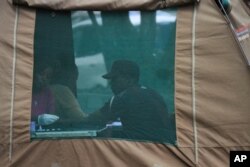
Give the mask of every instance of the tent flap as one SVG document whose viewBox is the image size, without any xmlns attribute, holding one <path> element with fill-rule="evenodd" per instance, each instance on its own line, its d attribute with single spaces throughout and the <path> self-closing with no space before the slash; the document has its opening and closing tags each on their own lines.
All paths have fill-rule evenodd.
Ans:
<svg viewBox="0 0 250 167">
<path fill-rule="evenodd" d="M 56 10 L 71 10 L 75 9 L 94 10 L 131 10 L 131 9 L 135 10 L 140 9 L 151 10 L 170 7 L 183 5 L 192 4 L 196 2 L 199 2 L 199 0 L 142 0 L 132 0 L 134 1 L 128 0 L 118 0 L 120 1 L 114 0 L 91 0 L 93 1 L 84 0 L 78 1 L 80 0 L 59 0 L 55 1 L 43 0 L 7 0 L 16 5 L 23 5 L 31 7 L 42 8 L 48 8 Z"/>
</svg>

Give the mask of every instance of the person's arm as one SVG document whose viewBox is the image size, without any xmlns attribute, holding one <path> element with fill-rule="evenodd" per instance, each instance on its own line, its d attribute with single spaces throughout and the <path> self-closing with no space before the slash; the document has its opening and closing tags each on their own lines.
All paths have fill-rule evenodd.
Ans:
<svg viewBox="0 0 250 167">
<path fill-rule="evenodd" d="M 75 121 L 79 121 L 85 119 L 83 118 L 87 117 L 87 114 L 83 112 L 79 103 L 73 94 L 70 90 L 70 89 L 66 88 L 64 92 L 64 96 L 62 97 L 63 101 L 62 102 L 64 106 L 64 111 L 68 113 L 65 114 L 70 118 Z"/>
<path fill-rule="evenodd" d="M 104 125 L 108 122 L 110 121 L 109 114 L 110 116 L 109 109 L 109 102 L 108 102 L 106 103 L 105 103 L 103 107 L 102 107 L 98 110 L 90 114 L 89 115 L 85 120 L 87 123 L 93 124 Z"/>
<path fill-rule="evenodd" d="M 82 111 L 80 105 L 77 100 L 73 94 L 70 89 L 65 86 L 59 85 L 53 85 L 55 86 L 51 86 L 55 99 L 56 103 L 56 112 L 60 117 L 59 121 L 58 122 L 66 121 L 69 122 L 77 122 L 82 121 L 86 116 L 87 118 L 87 114 Z"/>
</svg>

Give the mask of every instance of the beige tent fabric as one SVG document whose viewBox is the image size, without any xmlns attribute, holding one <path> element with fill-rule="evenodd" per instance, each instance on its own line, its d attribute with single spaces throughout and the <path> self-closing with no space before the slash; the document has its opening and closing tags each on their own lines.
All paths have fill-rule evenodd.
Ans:
<svg viewBox="0 0 250 167">
<path fill-rule="evenodd" d="M 214 164 L 212 166 L 229 166 L 229 150 L 250 150 L 250 133 L 249 129 L 250 125 L 250 105 L 249 101 L 250 97 L 250 71 L 246 64 L 238 46 L 235 41 L 232 33 L 223 16 L 219 12 L 215 3 L 207 0 L 200 3 L 197 13 L 196 33 L 195 52 L 196 59 L 195 62 L 196 66 L 195 71 L 196 101 L 198 148 L 198 162 L 200 166 L 206 166 L 206 164 Z"/>
<path fill-rule="evenodd" d="M 197 108 L 198 113 L 197 122 L 199 127 L 200 147 L 235 146 L 249 146 L 250 142 L 250 133 L 248 129 L 250 126 L 250 105 L 249 101 L 250 97 L 250 70 L 246 65 L 240 51 L 238 46 L 235 41 L 229 27 L 221 15 L 216 10 L 216 5 L 208 0 L 199 5 L 197 17 L 196 38 L 196 74 Z"/>
<path fill-rule="evenodd" d="M 225 167 L 229 166 L 229 150 L 250 150 L 250 102 L 250 71 L 246 64 L 237 44 L 229 27 L 214 1 L 204 0 L 196 8 L 195 27 L 193 27 L 193 14 L 194 8 L 191 6 L 178 8 L 177 22 L 176 47 L 175 94 L 177 134 L 177 146 L 172 146 L 165 144 L 160 144 L 112 140 L 93 140 L 87 139 L 30 141 L 29 135 L 33 58 L 33 46 L 35 15 L 35 10 L 19 7 L 18 10 L 6 1 L 0 1 L 0 19 L 1 23 L 0 30 L 0 116 L 0 166 L 37 167 L 75 167 L 84 166 L 89 167 L 118 166 L 125 167 L 129 166 L 134 167 L 142 166 L 153 167 L 163 167 L 172 166 L 176 167 L 195 166 L 216 166 Z M 16 52 L 14 43 L 15 18 L 17 18 Z M 13 120 L 11 125 L 11 111 L 12 97 L 14 97 Z M 14 82 L 14 93 L 12 93 L 12 82 Z M 13 124 L 13 133 L 9 130 Z M 14 60 L 14 53 L 16 53 L 16 62 Z M 191 49 L 194 42 L 194 50 Z M 194 34 L 191 33 L 196 30 Z"/>
<path fill-rule="evenodd" d="M 177 142 L 179 146 L 184 147 L 194 147 L 194 137 L 192 113 L 192 91 L 191 87 L 192 71 L 192 61 L 191 57 L 192 53 L 192 27 L 193 7 L 187 7 L 178 9 L 177 20 L 176 46 L 175 70 L 175 100 L 177 132 Z"/>
<path fill-rule="evenodd" d="M 181 5 L 188 4 L 200 1 L 198 0 L 101 0 L 103 1 L 97 0 L 80 0 L 82 1 L 76 0 L 58 0 L 54 1 L 44 0 L 8 0 L 15 4 L 19 4 L 26 5 L 33 7 L 38 7 L 49 8 L 57 10 L 70 10 L 74 9 L 95 10 L 116 10 L 141 9 L 153 10 L 156 9 L 168 7 Z"/>
<path fill-rule="evenodd" d="M 20 8 L 19 11 L 18 23 L 17 32 L 17 55 L 15 78 L 15 95 L 14 104 L 13 127 L 14 125 L 13 138 L 15 143 L 21 143 L 29 141 L 30 136 L 29 135 L 29 124 L 30 120 L 31 100 L 32 86 L 33 70 L 33 44 L 35 20 L 35 11 L 25 8 Z"/>
<path fill-rule="evenodd" d="M 9 129 L 10 117 L 12 86 L 12 79 L 13 49 L 12 47 L 13 43 L 13 36 L 15 20 L 15 15 L 14 8 L 8 5 L 6 6 L 7 2 L 5 1 L 1 1 L 0 4 L 1 8 L 0 13 L 0 24 L 1 22 L 0 31 L 0 133 L 0 144 L 4 144 L 8 143 L 9 137 Z M 6 7 L 3 11 L 2 7 Z M 0 151 L 2 150 L 1 148 Z"/>
<path fill-rule="evenodd" d="M 124 141 L 92 140 L 83 139 L 81 140 L 68 140 L 34 141 L 31 143 L 25 143 L 17 145 L 14 145 L 14 155 L 11 163 L 13 166 L 24 167 L 31 166 L 31 167 L 35 166 L 42 167 L 46 166 L 51 167 L 55 166 L 64 167 L 114 167 L 119 166 L 123 167 L 132 166 L 130 167 L 147 166 L 152 167 L 163 166 L 161 167 L 170 166 L 182 167 L 189 166 L 194 166 L 194 164 L 187 159 L 185 154 L 180 153 L 184 150 L 191 150 L 188 148 L 181 148 L 179 149 L 167 147 L 161 144 L 157 144 L 141 143 Z M 192 154 L 192 151 L 184 151 L 191 154 Z"/>
<path fill-rule="evenodd" d="M 245 146 L 249 145 L 250 139 L 250 134 L 247 129 L 250 125 L 249 118 L 250 120 L 250 105 L 249 101 L 250 95 L 250 72 L 244 61 L 238 47 L 235 42 L 229 27 L 222 16 L 218 14 L 218 9 L 216 12 L 216 4 L 207 1 L 201 3 L 198 9 L 196 35 L 196 75 L 197 107 L 198 115 L 197 119 L 199 128 L 200 137 L 206 137 L 200 142 L 200 146 L 209 146 L 213 147 L 220 146 Z M 242 138 L 236 140 L 238 134 Z M 206 5 L 212 6 L 209 9 Z"/>
<path fill-rule="evenodd" d="M 29 129 L 31 101 L 33 58 L 33 40 L 34 34 L 35 12 L 25 8 L 12 7 L 7 1 L 0 1 L 0 18 L 1 22 L 0 35 L 0 61 L 0 84 L 1 82 L 0 91 L 0 159 L 1 159 L 0 166 L 6 166 L 6 161 L 8 163 L 14 152 L 13 147 L 17 144 L 30 141 Z"/>
<path fill-rule="evenodd" d="M 189 148 L 194 147 L 194 162 L 199 166 L 229 166 L 229 154 L 230 150 L 250 150 L 250 105 L 249 101 L 250 97 L 250 70 L 247 66 L 242 55 L 231 30 L 224 17 L 220 12 L 214 1 L 204 0 L 197 6 L 197 11 L 195 29 L 195 34 L 192 34 L 192 21 L 190 16 L 191 12 L 180 8 L 178 13 L 176 45 L 176 96 L 175 94 L 178 148 L 188 147 Z M 194 35 L 195 39 L 194 53 L 192 56 L 192 35 Z M 194 68 L 194 81 L 192 81 L 192 68 Z M 196 122 L 196 133 L 194 126 L 193 122 Z M 197 114 L 194 120 L 192 113 Z M 197 134 L 197 142 L 195 142 L 195 134 Z M 237 10 L 242 10 L 239 5 Z M 195 90 L 191 87 L 193 83 Z M 191 61 L 194 56 L 194 62 Z"/>
<path fill-rule="evenodd" d="M 0 14 L 0 69 L 0 166 L 7 166 L 8 162 L 8 157 L 9 149 L 8 145 L 9 141 L 9 137 L 10 131 L 9 133 L 10 115 L 11 104 L 12 74 L 13 50 L 11 46 L 12 46 L 13 42 L 13 37 L 15 14 L 13 11 L 13 7 L 9 6 L 9 4 L 6 8 L 7 1 L 1 1 L 0 4 L 0 9 L 1 7 Z M 3 11 L 2 7 L 6 7 Z"/>
</svg>

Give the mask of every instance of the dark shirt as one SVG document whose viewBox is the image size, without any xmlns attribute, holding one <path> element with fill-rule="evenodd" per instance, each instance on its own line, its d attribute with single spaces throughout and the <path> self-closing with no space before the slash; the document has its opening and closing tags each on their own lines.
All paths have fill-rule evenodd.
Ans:
<svg viewBox="0 0 250 167">
<path fill-rule="evenodd" d="M 104 118 L 105 121 L 113 121 L 119 119 L 121 120 L 123 129 L 122 137 L 130 139 L 166 141 L 168 137 L 168 126 L 167 128 L 168 114 L 167 107 L 162 97 L 155 91 L 151 89 L 137 85 L 132 87 L 131 87 L 117 95 L 107 103 L 100 109 L 101 114 Z"/>
</svg>

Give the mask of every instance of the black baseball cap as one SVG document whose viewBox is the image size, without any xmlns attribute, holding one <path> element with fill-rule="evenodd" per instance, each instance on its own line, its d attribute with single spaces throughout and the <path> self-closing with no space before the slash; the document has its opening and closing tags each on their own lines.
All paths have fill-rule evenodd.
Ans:
<svg viewBox="0 0 250 167">
<path fill-rule="evenodd" d="M 101 77 L 107 79 L 111 79 L 117 76 L 128 76 L 135 79 L 139 79 L 140 72 L 139 67 L 135 62 L 128 60 L 117 60 L 113 62 L 110 72 L 109 72 Z"/>
</svg>

